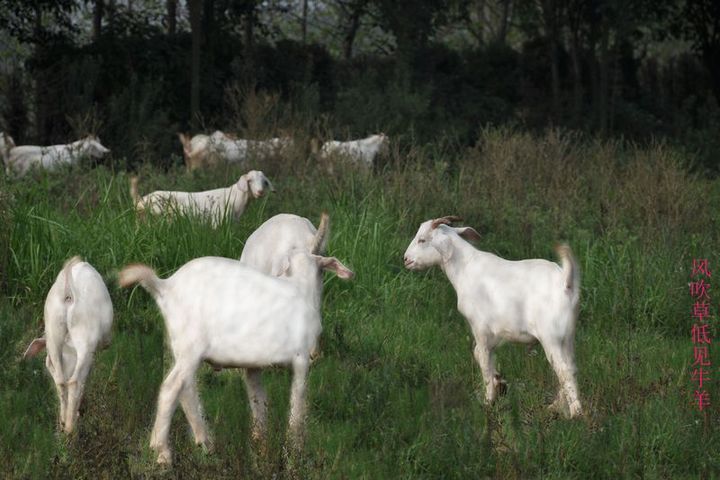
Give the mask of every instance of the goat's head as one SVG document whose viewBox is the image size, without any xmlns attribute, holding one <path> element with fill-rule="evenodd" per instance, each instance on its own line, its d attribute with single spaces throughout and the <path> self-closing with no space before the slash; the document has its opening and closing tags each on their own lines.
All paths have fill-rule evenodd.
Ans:
<svg viewBox="0 0 720 480">
<path fill-rule="evenodd" d="M 262 197 L 267 189 L 274 192 L 275 191 L 274 187 L 262 171 L 253 170 L 240 177 L 240 178 L 236 184 L 239 189 L 245 192 L 250 191 L 250 192 L 254 198 L 258 198 Z"/>
<path fill-rule="evenodd" d="M 111 152 L 110 150 L 102 145 L 98 137 L 94 135 L 90 135 L 83 139 L 83 144 L 86 150 L 88 155 L 93 158 L 101 158 L 105 155 Z"/>
<path fill-rule="evenodd" d="M 450 254 L 450 236 L 455 234 L 467 240 L 477 240 L 481 237 L 473 228 L 469 227 L 454 228 L 450 226 L 452 222 L 462 221 L 458 216 L 445 216 L 424 222 L 420 226 L 417 233 L 404 254 L 404 263 L 406 268 L 412 270 L 422 270 L 442 263 L 443 259 L 448 259 Z"/>
</svg>

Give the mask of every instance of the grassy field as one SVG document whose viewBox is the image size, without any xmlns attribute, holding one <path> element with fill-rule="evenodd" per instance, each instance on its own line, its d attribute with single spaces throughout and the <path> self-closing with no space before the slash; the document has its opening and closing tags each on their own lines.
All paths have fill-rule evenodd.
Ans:
<svg viewBox="0 0 720 480">
<path fill-rule="evenodd" d="M 539 137 L 503 130 L 484 131 L 476 149 L 460 150 L 451 146 L 413 147 L 393 152 L 383 168 L 371 175 L 337 167 L 332 175 L 298 156 L 286 161 L 270 161 L 261 166 L 278 192 L 251 204 L 239 222 L 212 230 L 187 218 L 137 223 L 128 192 L 128 174 L 103 168 L 31 175 L 20 181 L 0 180 L 0 289 L 0 470 L 4 478 L 451 478 L 720 478 L 720 376 L 710 374 L 711 407 L 704 416 L 693 407 L 690 276 L 692 257 L 706 258 L 720 272 L 720 182 L 688 174 L 687 157 L 662 145 L 636 146 L 583 139 L 551 131 Z M 153 300 L 141 289 L 119 290 L 115 277 L 119 268 L 132 261 L 148 262 L 164 277 L 192 258 L 211 254 L 239 258 L 245 238 L 268 217 L 286 211 L 309 217 L 316 225 L 323 209 L 332 215 L 331 253 L 356 272 L 356 280 L 346 283 L 326 274 L 322 355 L 310 370 L 308 432 L 303 458 L 290 475 L 282 456 L 291 375 L 282 368 L 270 369 L 264 376 L 270 399 L 270 441 L 265 455 L 249 441 L 250 412 L 239 371 L 216 372 L 204 365 L 199 372 L 200 394 L 217 449 L 210 456 L 194 445 L 180 408 L 170 430 L 175 462 L 171 470 L 156 467 L 148 443 L 159 386 L 170 365 L 161 318 Z M 568 241 L 583 267 L 582 302 L 576 340 L 579 385 L 585 416 L 571 421 L 547 410 L 556 390 L 556 379 L 541 349 L 508 344 L 498 349 L 498 367 L 510 385 L 509 392 L 491 407 L 484 406 L 481 374 L 472 357 L 473 339 L 456 306 L 455 293 L 439 269 L 417 274 L 403 270 L 402 255 L 422 220 L 458 213 L 484 237 L 477 247 L 513 259 L 536 257 L 553 259 L 553 243 Z M 79 253 L 105 276 L 115 308 L 112 345 L 97 354 L 86 391 L 78 431 L 69 437 L 57 432 L 57 397 L 41 358 L 19 361 L 31 339 L 42 334 L 43 299 L 65 259 Z M 141 167 L 141 192 L 157 189 L 197 190 L 232 184 L 243 171 L 226 167 L 190 174 Z M 710 354 L 720 366 L 716 348 Z"/>
</svg>

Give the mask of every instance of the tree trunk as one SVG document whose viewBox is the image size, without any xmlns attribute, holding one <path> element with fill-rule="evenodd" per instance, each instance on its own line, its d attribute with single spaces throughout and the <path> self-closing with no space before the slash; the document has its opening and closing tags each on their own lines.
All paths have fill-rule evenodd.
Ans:
<svg viewBox="0 0 720 480">
<path fill-rule="evenodd" d="M 557 16 L 557 5 L 556 0 L 542 0 L 541 5 L 543 13 L 543 18 L 547 40 L 548 55 L 550 60 L 552 103 L 552 117 L 555 122 L 559 119 L 560 109 L 560 80 L 558 50 L 559 48 L 559 32 Z"/>
<path fill-rule="evenodd" d="M 245 55 L 247 60 L 251 59 L 253 48 L 254 26 L 254 21 L 255 17 L 252 9 L 245 14 L 244 31 L 244 45 Z"/>
<path fill-rule="evenodd" d="M 169 35 L 173 35 L 176 33 L 177 19 L 177 0 L 167 0 L 166 4 L 167 8 L 167 32 Z"/>
<path fill-rule="evenodd" d="M 349 17 L 349 24 L 343 40 L 343 56 L 347 61 L 351 58 L 355 38 L 360 25 L 360 19 L 364 10 L 364 2 L 357 2 L 352 8 Z"/>
<path fill-rule="evenodd" d="M 202 23 L 202 0 L 188 0 L 192 37 L 191 70 L 191 107 L 190 111 L 191 117 L 191 125 L 194 130 L 198 127 L 199 120 L 200 78 L 200 51 L 202 35 L 201 27 Z"/>
<path fill-rule="evenodd" d="M 308 0 L 303 0 L 302 17 L 301 22 L 301 26 L 302 44 L 305 45 L 307 40 L 307 26 L 308 4 Z"/>
<path fill-rule="evenodd" d="M 104 6 L 104 0 L 95 0 L 95 4 L 93 14 L 93 21 L 92 40 L 96 41 L 100 38 L 102 25 L 102 21 Z"/>
<path fill-rule="evenodd" d="M 502 0 L 502 4 L 501 17 L 499 20 L 500 24 L 496 35 L 494 41 L 499 44 L 505 44 L 506 39 L 507 35 L 510 17 L 511 7 L 512 0 Z"/>
<path fill-rule="evenodd" d="M 570 46 L 570 51 L 573 82 L 573 116 L 575 125 L 579 127 L 582 120 L 583 89 L 582 80 L 582 68 L 580 58 L 580 45 L 579 32 L 576 31 L 571 33 Z"/>
</svg>

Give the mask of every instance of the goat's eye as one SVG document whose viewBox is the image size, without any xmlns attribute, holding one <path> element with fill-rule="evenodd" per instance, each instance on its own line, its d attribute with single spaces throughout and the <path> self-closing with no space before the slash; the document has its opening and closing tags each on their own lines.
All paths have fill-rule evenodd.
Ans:
<svg viewBox="0 0 720 480">
<path fill-rule="evenodd" d="M 418 243 L 421 244 L 421 243 L 425 243 L 427 241 L 424 239 L 418 239 Z"/>
</svg>

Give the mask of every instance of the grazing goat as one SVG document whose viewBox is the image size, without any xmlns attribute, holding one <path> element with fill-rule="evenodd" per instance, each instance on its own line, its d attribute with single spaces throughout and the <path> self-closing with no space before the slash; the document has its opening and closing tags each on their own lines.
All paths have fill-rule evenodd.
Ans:
<svg viewBox="0 0 720 480">
<path fill-rule="evenodd" d="M 102 145 L 97 137 L 93 136 L 88 137 L 66 145 L 56 145 L 44 147 L 38 146 L 18 146 L 10 149 L 6 167 L 7 174 L 14 172 L 17 176 L 24 176 L 32 167 L 38 167 L 47 170 L 53 170 L 63 165 L 75 164 L 81 159 L 87 157 L 95 159 L 101 159 L 111 151 Z"/>
<path fill-rule="evenodd" d="M 248 374 L 245 380 L 254 387 L 248 391 L 254 418 L 253 435 L 264 434 L 264 422 L 267 398 L 260 382 L 260 369 L 276 365 L 291 366 L 293 371 L 289 421 L 289 441 L 296 450 L 302 443 L 306 407 L 305 392 L 311 353 L 316 346 L 321 332 L 321 312 L 311 299 L 317 297 L 315 276 L 321 276 L 321 270 L 332 270 L 342 279 L 350 279 L 354 274 L 335 258 L 329 258 L 298 251 L 286 257 L 281 278 L 271 277 L 243 265 L 239 261 L 217 257 L 206 257 L 190 260 L 168 279 L 160 279 L 150 267 L 140 264 L 126 266 L 119 274 L 119 286 L 126 287 L 138 283 L 153 296 L 163 316 L 175 363 L 161 385 L 155 422 L 149 445 L 158 452 L 158 463 L 172 463 L 168 437 L 171 418 L 179 400 L 193 432 L 196 443 L 210 449 L 211 441 L 202 415 L 195 374 L 201 362 L 205 361 L 217 368 L 246 368 Z"/>
<path fill-rule="evenodd" d="M 559 245 L 556 250 L 562 264 L 562 269 L 557 264 L 540 259 L 509 261 L 492 254 L 475 249 L 467 241 L 481 238 L 472 227 L 452 228 L 450 223 L 461 219 L 449 216 L 423 222 L 404 255 L 405 267 L 411 270 L 422 270 L 437 264 L 444 271 L 457 293 L 459 311 L 469 322 L 475 341 L 474 356 L 481 368 L 486 390 L 485 398 L 489 404 L 495 399 L 497 388 L 503 384 L 494 364 L 493 349 L 504 340 L 526 343 L 540 342 L 559 380 L 560 387 L 552 407 L 559 410 L 568 405 L 571 418 L 582 413 L 578 393 L 574 355 L 574 339 L 580 292 L 580 270 L 568 245 Z"/>
<path fill-rule="evenodd" d="M 324 212 L 321 217 L 319 228 L 316 230 L 312 223 L 306 218 L 291 214 L 278 214 L 267 220 L 250 235 L 246 241 L 240 258 L 240 262 L 263 273 L 274 276 L 279 276 L 280 268 L 280 263 L 292 250 L 302 250 L 314 254 L 324 255 L 327 247 L 329 223 L 329 216 Z"/>
<path fill-rule="evenodd" d="M 291 214 L 279 214 L 267 220 L 248 237 L 239 262 L 267 275 L 278 277 L 283 273 L 284 263 L 287 257 L 296 251 L 303 251 L 312 254 L 325 255 L 329 234 L 329 216 L 324 212 L 317 230 L 307 218 Z M 253 413 L 253 437 L 259 440 L 264 440 L 266 432 L 266 402 L 267 396 L 261 383 L 260 370 L 246 370 L 245 382 Z M 310 269 L 308 282 L 315 282 L 313 304 L 316 310 L 320 311 L 322 304 L 323 278 L 314 271 Z M 311 360 L 319 356 L 319 345 L 310 354 Z"/>
<path fill-rule="evenodd" d="M 48 294 L 44 309 L 45 336 L 32 341 L 24 354 L 24 358 L 33 357 L 44 348 L 47 348 L 46 366 L 56 386 L 60 404 L 59 422 L 65 432 L 71 433 L 74 428 L 87 377 L 93 361 L 94 352 L 100 347 L 106 347 L 110 343 L 113 309 L 108 291 L 99 273 L 88 263 L 83 261 L 78 257 L 74 257 L 67 261 L 55 281 Z"/>
<path fill-rule="evenodd" d="M 238 141 L 234 135 L 217 130 L 210 135 L 200 134 L 196 135 L 191 138 L 183 133 L 177 133 L 183 148 L 183 152 L 187 169 L 191 171 L 204 165 L 208 165 L 215 164 L 219 158 L 224 158 L 228 161 L 235 162 L 240 162 L 246 157 L 245 148 L 242 140 Z"/>
<path fill-rule="evenodd" d="M 135 204 L 136 210 L 141 213 L 148 211 L 154 214 L 163 214 L 171 216 L 176 214 L 195 215 L 209 221 L 212 227 L 216 228 L 228 214 L 236 220 L 242 215 L 250 198 L 261 198 L 267 189 L 275 191 L 273 186 L 261 171 L 252 170 L 241 176 L 237 182 L 229 187 L 197 192 L 167 191 L 155 191 L 140 198 L 137 187 L 138 178 L 134 176 L 130 178 L 130 194 Z"/>
<path fill-rule="evenodd" d="M 328 141 L 323 144 L 319 152 L 319 158 L 325 160 L 334 155 L 345 157 L 349 159 L 354 163 L 370 168 L 372 168 L 377 155 L 386 153 L 388 149 L 389 139 L 383 132 L 363 139 L 343 142 L 337 141 Z M 312 150 L 317 150 L 317 144 L 314 140 Z"/>
<path fill-rule="evenodd" d="M 283 152 L 292 147 L 293 141 L 290 137 L 280 138 L 274 138 L 267 140 L 252 140 L 238 139 L 231 135 L 226 134 L 220 131 L 216 131 L 211 135 L 197 135 L 190 139 L 185 134 L 178 134 L 182 144 L 187 168 L 191 171 L 205 165 L 213 165 L 220 161 L 244 164 L 249 158 L 257 158 L 262 159 Z"/>
</svg>

